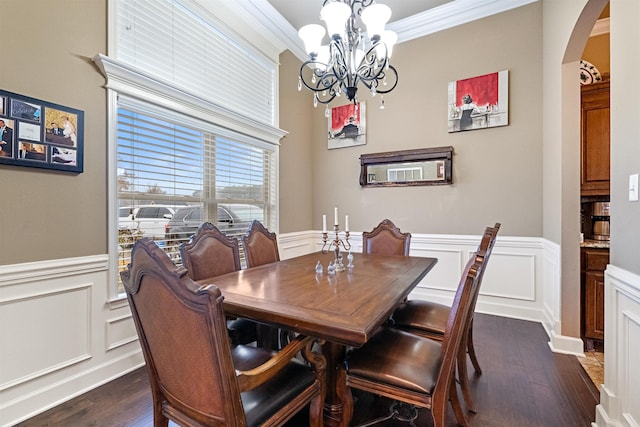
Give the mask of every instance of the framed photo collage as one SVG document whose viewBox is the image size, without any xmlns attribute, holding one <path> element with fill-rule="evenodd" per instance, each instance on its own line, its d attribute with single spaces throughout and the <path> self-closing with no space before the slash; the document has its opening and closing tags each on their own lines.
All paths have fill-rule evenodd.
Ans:
<svg viewBox="0 0 640 427">
<path fill-rule="evenodd" d="M 84 127 L 84 112 L 79 110 L 0 90 L 0 166 L 5 165 L 23 166 L 58 170 L 79 173 L 83 173 L 83 163 L 84 143 L 83 139 Z"/>
</svg>

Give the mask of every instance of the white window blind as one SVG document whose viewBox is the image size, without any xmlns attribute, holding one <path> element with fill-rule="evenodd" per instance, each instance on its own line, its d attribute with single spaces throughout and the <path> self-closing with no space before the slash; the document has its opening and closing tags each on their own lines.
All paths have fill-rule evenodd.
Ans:
<svg viewBox="0 0 640 427">
<path fill-rule="evenodd" d="M 275 114 L 276 64 L 248 44 L 230 37 L 221 26 L 189 0 L 117 0 L 117 58 L 171 83 L 193 94 L 269 125 L 275 125 Z"/>
<path fill-rule="evenodd" d="M 233 132 L 168 111 L 163 116 L 161 108 L 149 106 L 146 110 L 141 102 L 125 102 L 119 102 L 117 128 L 118 227 L 119 239 L 118 260 L 121 269 L 129 263 L 131 246 L 138 238 L 149 237 L 156 241 L 175 262 L 180 263 L 179 245 L 189 239 L 203 222 L 211 222 L 227 235 L 238 237 L 245 233 L 251 221 L 258 220 L 270 228 L 275 228 L 274 206 L 276 170 L 274 150 L 261 142 Z"/>
</svg>

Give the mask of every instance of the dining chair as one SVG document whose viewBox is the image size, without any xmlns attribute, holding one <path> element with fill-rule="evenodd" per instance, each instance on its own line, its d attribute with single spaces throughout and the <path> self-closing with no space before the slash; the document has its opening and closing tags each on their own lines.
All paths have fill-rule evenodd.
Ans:
<svg viewBox="0 0 640 427">
<path fill-rule="evenodd" d="M 425 300 L 408 300 L 399 306 L 392 315 L 392 324 L 396 328 L 439 341 L 443 339 L 451 307 L 443 304 Z M 471 308 L 465 327 L 466 333 L 458 364 L 458 375 L 465 402 L 470 411 L 477 412 L 472 398 L 468 379 L 466 357 L 470 359 L 477 375 L 481 375 L 482 371 L 478 362 L 473 340 L 473 317 L 484 272 L 495 243 L 501 224 L 497 223 L 492 227 L 486 228 L 480 243 L 474 255 L 475 259 L 483 265 L 476 290 L 473 296 Z"/>
<path fill-rule="evenodd" d="M 276 234 L 267 230 L 261 222 L 254 220 L 249 226 L 248 230 L 241 238 L 247 266 L 249 268 L 279 261 L 280 259 Z"/>
<path fill-rule="evenodd" d="M 362 237 L 363 253 L 372 254 L 399 255 L 408 256 L 410 248 L 411 234 L 401 232 L 399 228 L 394 225 L 389 219 L 383 219 L 371 232 L 362 232 Z"/>
<path fill-rule="evenodd" d="M 470 258 L 464 273 L 461 277 L 447 321 L 443 341 L 437 341 L 389 326 L 383 327 L 362 347 L 349 351 L 344 366 L 340 368 L 339 385 L 343 394 L 348 397 L 353 389 L 357 389 L 415 406 L 430 409 L 434 427 L 445 427 L 449 400 L 457 421 L 460 425 L 467 426 L 468 420 L 461 408 L 456 385 L 456 362 L 465 333 L 465 322 L 472 304 L 473 294 L 478 285 L 478 278 L 481 273 L 482 264 L 474 258 Z M 392 405 L 389 415 L 362 425 L 368 425 L 396 417 L 399 413 L 396 405 Z M 418 416 L 414 408 L 413 418 L 408 418 L 411 422 Z"/>
<path fill-rule="evenodd" d="M 309 425 L 319 427 L 323 425 L 322 419 L 326 362 L 323 356 L 312 351 L 315 339 L 300 335 L 285 348 L 276 354 L 261 348 L 242 345 L 231 347 L 227 333 L 223 305 L 224 297 L 215 285 L 200 286 L 188 277 L 186 269 L 175 265 L 165 253 L 148 237 L 135 242 L 131 255 L 131 263 L 121 275 L 148 371 L 153 399 L 154 425 L 167 427 L 169 420 L 183 426 L 282 426 L 305 407 L 309 407 Z M 300 352 L 308 365 L 295 357 Z"/>
<path fill-rule="evenodd" d="M 205 222 L 198 229 L 189 242 L 183 243 L 178 247 L 183 265 L 187 270 L 189 277 L 195 281 L 199 281 L 236 271 L 241 269 L 239 245 L 238 239 L 224 235 L 213 223 Z M 257 341 L 257 324 L 249 319 L 231 317 L 227 316 L 227 326 L 232 344 L 247 344 Z"/>
<path fill-rule="evenodd" d="M 247 231 L 241 238 L 247 268 L 251 268 L 274 262 L 280 261 L 279 251 L 276 234 L 268 230 L 261 222 L 255 220 L 251 222 Z M 278 349 L 291 338 L 291 332 L 260 324 L 258 327 L 258 337 L 259 345 L 269 348 Z"/>
</svg>

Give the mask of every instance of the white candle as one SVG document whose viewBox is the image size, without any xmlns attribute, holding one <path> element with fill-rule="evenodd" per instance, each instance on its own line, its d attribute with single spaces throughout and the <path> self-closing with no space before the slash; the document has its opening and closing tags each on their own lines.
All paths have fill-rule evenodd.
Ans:
<svg viewBox="0 0 640 427">
<path fill-rule="evenodd" d="M 336 206 L 334 209 L 334 225 L 338 225 L 339 224 L 338 219 L 338 209 Z"/>
<path fill-rule="evenodd" d="M 345 215 L 345 231 L 349 232 L 349 215 Z"/>
<path fill-rule="evenodd" d="M 322 232 L 325 233 L 327 232 L 326 223 L 326 216 L 327 215 L 323 214 L 322 223 L 323 225 Z"/>
</svg>

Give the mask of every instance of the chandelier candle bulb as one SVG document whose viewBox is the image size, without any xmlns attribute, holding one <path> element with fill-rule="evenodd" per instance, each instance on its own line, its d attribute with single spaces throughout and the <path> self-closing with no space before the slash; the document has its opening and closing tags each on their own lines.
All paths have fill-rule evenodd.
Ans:
<svg viewBox="0 0 640 427">
<path fill-rule="evenodd" d="M 338 2 L 332 2 L 321 8 L 321 18 L 325 21 L 329 36 L 334 39 L 340 39 L 343 33 L 347 22 L 350 18 L 352 14 L 352 10 L 347 4 Z"/>
<path fill-rule="evenodd" d="M 336 206 L 334 209 L 334 225 L 338 226 L 339 223 L 338 218 L 338 209 Z"/>
<path fill-rule="evenodd" d="M 323 233 L 327 233 L 326 222 L 326 215 L 323 214 L 322 221 L 323 226 L 322 231 Z"/>
<path fill-rule="evenodd" d="M 349 215 L 345 215 L 345 232 L 348 232 L 349 230 Z"/>
<path fill-rule="evenodd" d="M 381 4 L 374 4 L 367 7 L 362 11 L 361 18 L 367 27 L 367 31 L 371 39 L 375 41 L 381 38 L 385 25 L 391 17 L 391 10 L 388 6 Z"/>
</svg>

